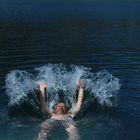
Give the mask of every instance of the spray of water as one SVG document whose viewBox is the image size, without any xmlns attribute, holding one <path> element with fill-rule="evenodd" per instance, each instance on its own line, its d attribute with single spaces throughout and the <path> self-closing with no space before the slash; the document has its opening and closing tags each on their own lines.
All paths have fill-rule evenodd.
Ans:
<svg viewBox="0 0 140 140">
<path fill-rule="evenodd" d="M 97 73 L 92 72 L 91 69 L 83 66 L 80 66 L 72 65 L 66 68 L 63 64 L 48 64 L 38 68 L 35 68 L 36 74 L 33 75 L 25 71 L 17 70 L 11 71 L 6 77 L 6 92 L 9 98 L 9 105 L 11 106 L 16 104 L 20 104 L 22 101 L 26 101 L 27 97 L 30 93 L 34 93 L 34 92 L 39 86 L 42 81 L 46 82 L 47 86 L 47 96 L 51 111 L 53 107 L 53 106 L 59 102 L 62 97 L 65 102 L 68 106 L 72 106 L 75 104 L 76 100 L 76 91 L 78 84 L 79 79 L 84 79 L 85 85 L 84 84 L 85 92 L 85 97 L 86 97 L 85 101 L 92 102 L 94 102 L 94 99 L 97 99 L 98 103 L 102 105 L 112 106 L 113 104 L 113 98 L 116 98 L 117 92 L 120 88 L 120 86 L 119 79 L 112 76 L 109 72 L 105 71 L 101 71 Z"/>
</svg>

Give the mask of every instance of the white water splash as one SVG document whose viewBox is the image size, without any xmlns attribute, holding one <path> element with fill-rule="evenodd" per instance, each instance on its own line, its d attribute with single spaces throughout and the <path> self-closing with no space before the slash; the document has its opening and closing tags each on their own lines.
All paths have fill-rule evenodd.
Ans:
<svg viewBox="0 0 140 140">
<path fill-rule="evenodd" d="M 9 98 L 9 104 L 20 104 L 20 103 L 22 100 L 23 99 L 26 97 L 27 97 L 27 95 L 29 92 L 34 90 L 35 86 L 35 84 L 33 80 L 32 75 L 26 72 L 26 71 L 15 70 L 13 71 L 8 74 L 7 73 L 6 82 L 6 92 Z"/>
<path fill-rule="evenodd" d="M 35 92 L 33 91 L 38 88 L 38 87 L 42 81 L 42 80 L 46 82 L 47 86 L 47 96 L 49 100 L 50 109 L 52 110 L 53 106 L 59 101 L 59 97 L 62 95 L 67 105 L 70 104 L 72 105 L 75 104 L 76 98 L 76 91 L 79 79 L 85 79 L 85 96 L 87 96 L 86 100 L 90 100 L 92 102 L 90 99 L 92 97 L 96 98 L 100 104 L 105 105 L 112 106 L 113 103 L 111 99 L 116 97 L 116 94 L 120 87 L 119 79 L 112 76 L 109 72 L 105 71 L 101 71 L 97 73 L 95 73 L 91 72 L 91 69 L 86 67 L 82 66 L 71 65 L 71 66 L 67 68 L 62 64 L 48 64 L 41 67 L 35 69 L 37 73 L 36 76 L 29 73 L 25 71 L 16 70 L 12 71 L 7 75 L 6 80 L 6 92 L 9 98 L 9 104 L 11 105 L 15 104 L 19 104 L 23 101 L 21 100 L 26 100 L 27 95 L 31 92 Z"/>
</svg>

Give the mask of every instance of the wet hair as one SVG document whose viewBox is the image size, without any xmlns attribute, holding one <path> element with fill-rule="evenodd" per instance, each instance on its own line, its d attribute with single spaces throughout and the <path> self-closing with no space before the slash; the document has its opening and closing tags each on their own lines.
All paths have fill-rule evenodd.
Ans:
<svg viewBox="0 0 140 140">
<path fill-rule="evenodd" d="M 56 110 L 59 105 L 62 104 L 65 106 L 65 110 L 66 112 L 65 113 L 69 112 L 68 111 L 68 109 L 65 103 L 61 102 L 59 103 L 54 106 L 54 110 L 53 113 L 56 113 Z"/>
</svg>

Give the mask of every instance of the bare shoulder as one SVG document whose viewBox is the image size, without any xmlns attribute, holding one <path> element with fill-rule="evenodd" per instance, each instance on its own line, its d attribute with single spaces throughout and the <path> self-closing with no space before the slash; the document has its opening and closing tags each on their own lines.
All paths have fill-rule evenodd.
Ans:
<svg viewBox="0 0 140 140">
<path fill-rule="evenodd" d="M 68 112 L 68 116 L 72 117 L 72 118 L 77 114 L 73 112 L 72 112 Z"/>
</svg>

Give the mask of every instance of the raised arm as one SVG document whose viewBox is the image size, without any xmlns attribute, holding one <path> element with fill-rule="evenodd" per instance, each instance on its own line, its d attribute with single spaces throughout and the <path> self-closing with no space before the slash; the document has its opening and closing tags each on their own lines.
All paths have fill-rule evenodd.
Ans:
<svg viewBox="0 0 140 140">
<path fill-rule="evenodd" d="M 84 82 L 85 81 L 81 80 L 79 82 L 79 90 L 78 97 L 75 108 L 73 109 L 74 111 L 70 114 L 73 118 L 81 109 L 81 108 L 84 98 Z"/>
<path fill-rule="evenodd" d="M 79 87 L 79 92 L 77 101 L 76 105 L 77 109 L 77 111 L 80 111 L 83 101 L 84 97 L 84 91 L 83 87 Z"/>
<path fill-rule="evenodd" d="M 40 94 L 40 107 L 41 111 L 44 115 L 48 115 L 50 118 L 51 115 L 51 111 L 50 113 L 49 107 L 45 99 L 46 97 L 46 87 L 47 87 L 45 83 L 41 83 L 40 88 L 41 93 Z"/>
</svg>

